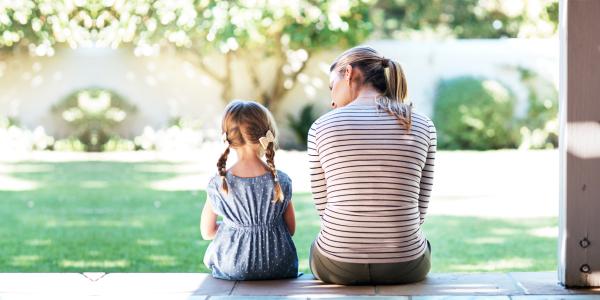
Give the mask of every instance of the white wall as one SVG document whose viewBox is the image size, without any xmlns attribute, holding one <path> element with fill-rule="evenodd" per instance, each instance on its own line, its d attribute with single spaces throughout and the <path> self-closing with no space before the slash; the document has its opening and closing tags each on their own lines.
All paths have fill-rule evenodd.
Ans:
<svg viewBox="0 0 600 300">
<path fill-rule="evenodd" d="M 8 60 L 0 63 L 0 115 L 15 115 L 25 127 L 44 126 L 51 135 L 64 136 L 66 129 L 50 113 L 51 106 L 73 90 L 90 86 L 97 86 L 112 89 L 124 96 L 138 107 L 138 112 L 120 131 L 130 137 L 139 134 L 145 125 L 156 127 L 164 126 L 170 117 L 178 115 L 202 119 L 210 127 L 217 126 L 220 113 L 225 105 L 219 100 L 221 88 L 190 63 L 171 53 L 164 53 L 155 57 L 135 57 L 131 49 L 76 49 L 61 48 L 53 58 L 31 57 L 25 54 L 11 56 Z M 501 40 L 458 40 L 422 42 L 418 41 L 372 41 L 367 43 L 386 56 L 399 60 L 405 68 L 409 87 L 409 96 L 418 111 L 431 115 L 435 85 L 439 79 L 468 74 L 496 78 L 509 85 L 522 100 L 518 110 L 524 112 L 525 90 L 520 86 L 517 73 L 509 70 L 505 66 L 525 66 L 536 70 L 554 82 L 558 82 L 558 45 L 556 39 L 534 40 L 505 39 Z M 294 87 L 284 100 L 281 110 L 277 115 L 282 131 L 286 133 L 285 115 L 289 112 L 296 112 L 308 102 L 317 102 L 320 113 L 328 110 L 329 98 L 327 71 L 330 63 L 342 50 L 332 50 L 315 55 L 310 61 L 301 82 Z M 236 96 L 242 98 L 251 98 L 255 95 L 250 80 L 244 76 L 246 66 L 236 63 L 233 68 L 240 71 L 235 76 Z M 266 78 L 273 75 L 269 63 L 260 65 L 259 73 Z M 210 60 L 213 67 L 218 69 L 221 64 L 218 57 Z M 283 144 L 289 143 L 294 138 L 288 135 Z"/>
</svg>

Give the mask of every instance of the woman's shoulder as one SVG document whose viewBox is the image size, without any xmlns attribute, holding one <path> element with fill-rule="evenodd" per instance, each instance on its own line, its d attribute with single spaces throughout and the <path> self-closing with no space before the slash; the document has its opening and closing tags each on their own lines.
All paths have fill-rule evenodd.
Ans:
<svg viewBox="0 0 600 300">
<path fill-rule="evenodd" d="M 412 114 L 412 119 L 422 125 L 429 127 L 430 131 L 435 131 L 435 126 L 431 118 L 426 115 L 422 113 L 413 111 Z"/>
<path fill-rule="evenodd" d="M 312 125 L 311 128 L 315 128 L 319 126 L 318 125 L 322 123 L 333 115 L 336 114 L 336 110 L 332 110 L 324 114 L 315 120 Z"/>
<path fill-rule="evenodd" d="M 433 123 L 431 118 L 424 114 L 420 112 L 412 110 L 412 115 L 413 119 L 417 119 L 423 121 L 427 123 Z"/>
<path fill-rule="evenodd" d="M 320 117 L 312 124 L 311 129 L 318 131 L 336 123 L 346 120 L 351 119 L 362 114 L 366 114 L 371 115 L 376 111 L 369 108 L 362 107 L 346 106 L 331 110 Z"/>
</svg>

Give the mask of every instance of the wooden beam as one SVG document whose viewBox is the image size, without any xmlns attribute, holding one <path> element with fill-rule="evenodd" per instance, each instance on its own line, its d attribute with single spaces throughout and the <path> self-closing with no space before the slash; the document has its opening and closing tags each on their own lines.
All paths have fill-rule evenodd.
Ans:
<svg viewBox="0 0 600 300">
<path fill-rule="evenodd" d="M 559 146 L 560 160 L 560 170 L 559 249 L 559 282 L 568 287 L 600 287 L 600 0 L 561 0 L 559 12 L 560 40 L 560 125 L 561 129 Z"/>
</svg>

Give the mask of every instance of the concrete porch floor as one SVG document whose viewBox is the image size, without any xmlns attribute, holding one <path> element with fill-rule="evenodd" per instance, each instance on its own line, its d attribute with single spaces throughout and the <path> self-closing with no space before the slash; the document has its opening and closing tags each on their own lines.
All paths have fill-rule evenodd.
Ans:
<svg viewBox="0 0 600 300">
<path fill-rule="evenodd" d="M 565 289 L 557 283 L 556 272 L 518 272 L 516 273 L 468 273 L 462 274 L 448 273 L 430 274 L 426 280 L 417 284 L 386 286 L 354 286 L 350 287 L 324 284 L 316 280 L 309 274 L 293 280 L 257 281 L 250 282 L 217 280 L 204 273 L 35 273 L 0 273 L 0 300 L 13 299 L 186 299 L 192 300 L 213 299 L 328 299 L 336 298 L 353 299 L 489 299 L 600 299 L 600 289 Z"/>
</svg>

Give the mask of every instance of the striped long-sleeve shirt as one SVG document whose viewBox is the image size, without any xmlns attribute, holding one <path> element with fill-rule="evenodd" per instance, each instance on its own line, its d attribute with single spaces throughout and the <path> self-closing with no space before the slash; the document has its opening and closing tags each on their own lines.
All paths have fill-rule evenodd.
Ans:
<svg viewBox="0 0 600 300">
<path fill-rule="evenodd" d="M 432 120 L 413 111 L 410 132 L 400 125 L 396 117 L 378 109 L 373 100 L 360 99 L 328 113 L 321 117 L 312 125 L 308 135 L 308 151 L 311 173 L 311 185 L 315 204 L 321 220 L 321 229 L 315 244 L 322 254 L 333 260 L 356 263 L 378 263 L 410 261 L 421 256 L 426 248 L 426 240 L 421 228 L 426 214 L 433 181 L 434 158 L 436 150 L 436 130 Z"/>
</svg>

